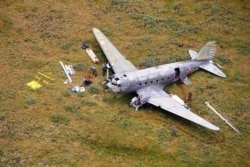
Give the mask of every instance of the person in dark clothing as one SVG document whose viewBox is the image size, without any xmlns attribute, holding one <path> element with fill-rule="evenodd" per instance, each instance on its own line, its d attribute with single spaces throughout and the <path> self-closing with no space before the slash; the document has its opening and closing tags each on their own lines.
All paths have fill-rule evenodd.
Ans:
<svg viewBox="0 0 250 167">
<path fill-rule="evenodd" d="M 103 64 L 102 67 L 102 75 L 105 76 L 106 74 L 107 69 L 106 64 Z"/>
<path fill-rule="evenodd" d="M 84 77 L 82 85 L 84 86 L 88 86 L 93 83 L 92 82 L 92 81 L 88 79 L 85 78 L 87 77 Z"/>
<path fill-rule="evenodd" d="M 172 126 L 171 133 L 172 131 L 172 136 L 177 136 L 177 131 L 175 126 Z"/>
<path fill-rule="evenodd" d="M 192 101 L 192 94 L 193 93 L 189 92 L 188 97 L 188 101 Z"/>
<path fill-rule="evenodd" d="M 92 66 L 90 69 L 91 70 L 93 75 L 96 77 L 97 76 L 97 72 L 96 68 Z"/>
</svg>

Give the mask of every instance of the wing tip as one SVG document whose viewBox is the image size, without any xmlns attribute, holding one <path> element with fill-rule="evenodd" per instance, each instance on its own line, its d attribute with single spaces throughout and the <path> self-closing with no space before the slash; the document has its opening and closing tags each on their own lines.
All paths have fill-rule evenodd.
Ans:
<svg viewBox="0 0 250 167">
<path fill-rule="evenodd" d="M 220 128 L 212 124 L 208 126 L 204 126 L 207 128 L 211 130 L 218 131 L 220 130 Z"/>
<path fill-rule="evenodd" d="M 221 129 L 218 127 L 215 128 L 211 130 L 218 131 Z"/>
</svg>

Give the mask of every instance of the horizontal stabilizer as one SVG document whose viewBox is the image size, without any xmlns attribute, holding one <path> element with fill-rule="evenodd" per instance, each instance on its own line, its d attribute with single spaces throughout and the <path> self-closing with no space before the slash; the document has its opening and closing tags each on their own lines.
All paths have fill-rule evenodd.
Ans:
<svg viewBox="0 0 250 167">
<path fill-rule="evenodd" d="M 208 64 L 204 64 L 199 66 L 200 68 L 216 75 L 222 77 L 226 77 L 226 75 L 217 67 L 211 63 L 206 63 Z"/>
<path fill-rule="evenodd" d="M 196 59 L 198 57 L 198 53 L 195 51 L 190 49 L 188 52 L 192 60 Z"/>
</svg>

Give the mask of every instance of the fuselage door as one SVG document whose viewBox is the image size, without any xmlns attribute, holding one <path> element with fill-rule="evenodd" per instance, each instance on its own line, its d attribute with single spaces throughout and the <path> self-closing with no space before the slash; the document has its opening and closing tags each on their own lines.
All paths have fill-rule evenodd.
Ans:
<svg viewBox="0 0 250 167">
<path fill-rule="evenodd" d="M 178 67 L 179 68 L 175 68 L 175 78 L 174 79 L 175 81 L 179 79 L 180 77 L 180 68 Z"/>
</svg>

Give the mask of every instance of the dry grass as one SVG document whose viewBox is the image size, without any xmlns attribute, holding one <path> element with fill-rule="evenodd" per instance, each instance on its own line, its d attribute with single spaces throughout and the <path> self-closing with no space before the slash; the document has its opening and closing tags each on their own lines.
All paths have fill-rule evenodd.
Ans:
<svg viewBox="0 0 250 167">
<path fill-rule="evenodd" d="M 28 0 L 23 2 L 9 1 L 0 1 L 0 52 L 1 60 L 0 67 L 1 71 L 0 80 L 0 166 L 122 166 L 249 166 L 249 101 L 249 58 L 250 54 L 249 45 L 249 4 L 246 0 L 230 1 L 176 1 L 108 0 L 103 1 L 97 0 L 75 1 L 62 0 L 57 2 Z M 101 29 L 127 58 L 140 68 L 149 60 L 157 64 L 189 58 L 185 52 L 190 48 L 198 50 L 209 40 L 217 40 L 217 55 L 216 62 L 222 65 L 224 70 L 228 77 L 224 79 L 219 78 L 205 72 L 200 71 L 190 77 L 194 85 L 189 88 L 178 83 L 165 88 L 185 99 L 189 91 L 193 92 L 194 99 L 190 104 L 194 112 L 209 120 L 220 127 L 221 131 L 217 133 L 210 131 L 152 106 L 147 106 L 136 112 L 127 105 L 134 95 L 116 95 L 104 92 L 101 82 L 105 79 L 101 75 L 101 64 L 95 65 L 99 73 L 98 77 L 93 79 L 94 85 L 83 94 L 72 94 L 69 89 L 75 85 L 80 85 L 87 69 L 94 65 L 80 47 L 83 42 L 88 42 L 102 62 L 106 61 L 91 31 L 94 26 Z M 25 85 L 32 80 L 37 72 L 43 72 L 55 79 L 34 92 Z M 69 64 L 73 64 L 77 69 L 72 85 L 64 85 L 65 76 L 60 66 L 59 61 Z M 241 133 L 236 133 L 205 106 L 204 101 L 209 102 L 237 126 Z M 179 137 L 175 138 L 171 137 L 170 129 L 173 124 L 178 128 Z M 178 47 L 179 43 L 184 43 L 183 47 Z M 93 99 L 93 93 L 98 95 Z"/>
</svg>

